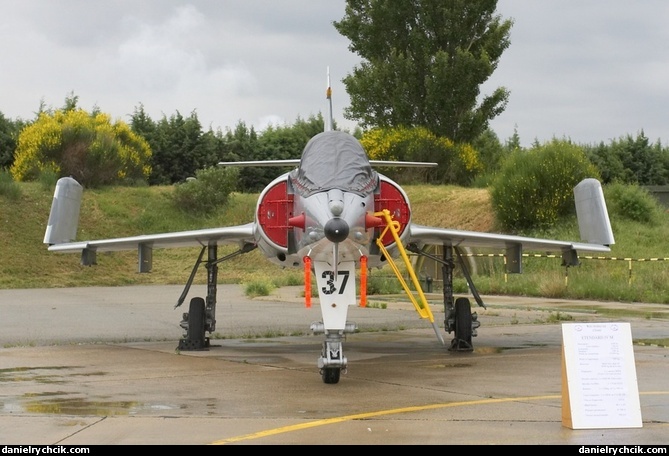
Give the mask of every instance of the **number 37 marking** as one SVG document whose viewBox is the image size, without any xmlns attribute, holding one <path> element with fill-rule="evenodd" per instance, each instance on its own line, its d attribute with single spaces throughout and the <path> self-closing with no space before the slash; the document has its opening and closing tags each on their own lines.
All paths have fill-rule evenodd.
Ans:
<svg viewBox="0 0 669 456">
<path fill-rule="evenodd" d="M 322 271 L 322 279 L 327 279 L 326 284 L 328 286 L 322 287 L 322 292 L 328 295 L 337 293 L 341 295 L 343 294 L 347 284 L 349 276 L 349 271 L 339 271 L 338 276 L 342 278 L 340 287 L 337 289 L 335 276 L 334 271 Z"/>
</svg>

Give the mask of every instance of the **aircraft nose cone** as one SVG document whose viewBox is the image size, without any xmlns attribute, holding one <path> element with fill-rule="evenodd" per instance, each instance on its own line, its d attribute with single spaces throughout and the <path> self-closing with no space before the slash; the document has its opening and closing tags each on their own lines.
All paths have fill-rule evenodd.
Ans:
<svg viewBox="0 0 669 456">
<path fill-rule="evenodd" d="M 332 242 L 342 242 L 348 237 L 349 233 L 349 227 L 346 221 L 340 218 L 332 218 L 325 224 L 324 229 L 324 233 L 327 239 Z"/>
</svg>

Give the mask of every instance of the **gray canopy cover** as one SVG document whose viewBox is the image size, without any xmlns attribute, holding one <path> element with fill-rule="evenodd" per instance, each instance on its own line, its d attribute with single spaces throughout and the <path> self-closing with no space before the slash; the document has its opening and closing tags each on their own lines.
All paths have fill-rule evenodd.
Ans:
<svg viewBox="0 0 669 456">
<path fill-rule="evenodd" d="M 314 136 L 307 144 L 303 152 L 299 167 L 290 173 L 290 178 L 294 188 L 300 195 L 307 197 L 315 193 L 336 189 L 352 192 L 362 195 L 368 194 L 376 188 L 378 181 L 378 175 L 372 168 L 363 147 L 356 138 L 344 132 L 336 131 L 327 131 Z"/>
</svg>

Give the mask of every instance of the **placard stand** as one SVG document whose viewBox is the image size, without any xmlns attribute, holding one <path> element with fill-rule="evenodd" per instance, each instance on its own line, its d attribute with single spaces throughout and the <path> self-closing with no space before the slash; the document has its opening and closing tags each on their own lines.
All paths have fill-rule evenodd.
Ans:
<svg viewBox="0 0 669 456">
<path fill-rule="evenodd" d="M 642 427 L 642 422 L 630 323 L 564 323 L 562 327 L 563 340 L 562 351 L 562 425 L 574 429 L 623 428 Z"/>
</svg>

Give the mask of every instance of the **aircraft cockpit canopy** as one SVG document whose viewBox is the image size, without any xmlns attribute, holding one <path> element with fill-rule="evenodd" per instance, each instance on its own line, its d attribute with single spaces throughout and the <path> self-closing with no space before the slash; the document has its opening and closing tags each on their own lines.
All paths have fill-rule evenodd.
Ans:
<svg viewBox="0 0 669 456">
<path fill-rule="evenodd" d="M 307 144 L 303 152 L 299 167 L 290 173 L 290 178 L 293 189 L 302 196 L 307 197 L 315 193 L 336 189 L 356 193 L 362 196 L 367 195 L 374 191 L 378 184 L 378 174 L 372 168 L 363 147 L 356 138 L 347 133 L 338 131 L 327 131 L 314 136 Z"/>
</svg>

